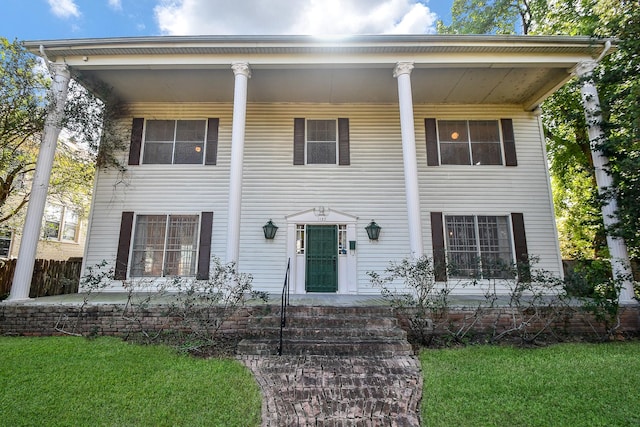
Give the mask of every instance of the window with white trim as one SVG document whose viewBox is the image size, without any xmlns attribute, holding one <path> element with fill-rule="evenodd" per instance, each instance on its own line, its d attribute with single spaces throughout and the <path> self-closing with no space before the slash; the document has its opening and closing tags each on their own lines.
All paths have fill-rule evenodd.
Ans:
<svg viewBox="0 0 640 427">
<path fill-rule="evenodd" d="M 509 216 L 469 216 L 455 215 L 453 216 L 445 216 L 446 239 L 448 264 L 451 270 L 451 276 L 455 277 L 476 278 L 508 278 L 513 277 L 511 269 L 513 262 L 511 235 L 509 228 Z"/>
<path fill-rule="evenodd" d="M 347 225 L 341 224 L 337 225 L 338 247 L 337 249 L 339 254 L 343 255 L 347 254 L 348 245 L 347 236 Z M 306 224 L 296 224 L 296 253 L 300 255 L 305 254 L 305 236 Z"/>
<path fill-rule="evenodd" d="M 342 224 L 338 225 L 338 253 L 341 255 L 346 255 L 347 253 L 349 242 L 348 244 L 347 235 L 347 229 L 346 225 Z"/>
<path fill-rule="evenodd" d="M 13 231 L 6 229 L 0 229 L 0 258 L 8 258 L 10 254 L 13 235 Z"/>
<path fill-rule="evenodd" d="M 306 160 L 307 164 L 337 164 L 337 147 L 338 143 L 337 120 L 333 119 L 327 120 L 314 120 L 310 119 L 306 121 Z"/>
<path fill-rule="evenodd" d="M 145 126 L 142 164 L 203 164 L 205 159 L 207 120 L 145 120 Z"/>
<path fill-rule="evenodd" d="M 299 254 L 304 254 L 305 252 L 305 225 L 303 224 L 297 224 L 296 227 L 296 253 Z"/>
<path fill-rule="evenodd" d="M 135 225 L 131 259 L 131 277 L 138 277 L 195 276 L 196 272 L 198 245 L 198 232 L 200 221 L 200 215 L 137 215 Z"/>
<path fill-rule="evenodd" d="M 437 120 L 440 157 L 441 164 L 446 165 L 502 165 L 503 161 L 500 125 L 499 120 Z"/>
<path fill-rule="evenodd" d="M 56 240 L 70 242 L 75 242 L 78 240 L 79 226 L 79 217 L 76 211 L 71 208 L 59 205 L 47 204 L 45 208 L 42 236 L 46 240 Z"/>
</svg>

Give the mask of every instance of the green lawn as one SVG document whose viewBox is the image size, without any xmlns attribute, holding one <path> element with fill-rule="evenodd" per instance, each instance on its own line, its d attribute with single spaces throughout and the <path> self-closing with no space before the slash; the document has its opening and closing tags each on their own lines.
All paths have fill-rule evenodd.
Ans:
<svg viewBox="0 0 640 427">
<path fill-rule="evenodd" d="M 565 344 L 535 349 L 488 346 L 480 346 L 446 350 L 423 350 L 420 355 L 424 379 L 422 410 L 423 426 L 634 426 L 640 425 L 640 342 L 598 344 Z"/>
<path fill-rule="evenodd" d="M 1 337 L 0 342 L 0 425 L 10 426 L 256 426 L 260 424 L 261 399 L 258 386 L 249 371 L 237 361 L 215 359 L 205 360 L 179 355 L 167 347 L 133 345 L 114 338 L 101 338 L 94 340 L 70 337 L 31 338 L 16 337 Z"/>
</svg>

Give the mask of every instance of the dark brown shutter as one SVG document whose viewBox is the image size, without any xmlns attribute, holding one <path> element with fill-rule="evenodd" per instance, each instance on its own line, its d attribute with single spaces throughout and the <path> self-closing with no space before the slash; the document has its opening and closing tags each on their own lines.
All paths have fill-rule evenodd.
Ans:
<svg viewBox="0 0 640 427">
<path fill-rule="evenodd" d="M 198 264 L 196 278 L 199 280 L 208 280 L 209 276 L 210 262 L 211 248 L 212 228 L 213 212 L 201 212 L 201 220 L 199 242 L 199 247 Z"/>
<path fill-rule="evenodd" d="M 294 136 L 293 159 L 293 165 L 305 165 L 305 118 L 294 118 Z"/>
<path fill-rule="evenodd" d="M 427 156 L 427 166 L 439 166 L 438 146 L 437 135 L 436 122 L 436 118 L 426 118 L 425 121 L 426 150 Z"/>
<path fill-rule="evenodd" d="M 143 134 L 144 120 L 143 118 L 134 118 L 132 124 L 132 130 L 131 135 L 129 156 L 128 165 L 140 165 L 140 157 L 142 141 Z"/>
<path fill-rule="evenodd" d="M 525 230 L 523 215 L 522 213 L 511 213 L 512 224 L 514 237 L 514 242 L 516 257 L 516 262 L 524 262 L 528 261 L 528 253 Z"/>
<path fill-rule="evenodd" d="M 205 165 L 216 165 L 217 161 L 218 138 L 219 118 L 208 118 L 208 125 L 206 147 L 206 152 Z"/>
<path fill-rule="evenodd" d="M 501 119 L 500 121 L 501 123 L 505 156 L 505 166 L 517 166 L 517 160 L 515 142 L 513 126 L 512 119 Z"/>
<path fill-rule="evenodd" d="M 431 228 L 432 240 L 433 254 L 434 272 L 436 281 L 446 281 L 447 277 L 445 248 L 444 239 L 443 216 L 442 212 L 431 212 Z"/>
<path fill-rule="evenodd" d="M 129 254 L 132 230 L 134 212 L 122 212 L 118 249 L 117 247 L 116 263 L 114 271 L 114 276 L 116 280 L 125 280 L 127 274 Z"/>
<path fill-rule="evenodd" d="M 339 118 L 338 121 L 339 157 L 339 165 L 350 165 L 350 152 L 349 129 L 349 118 Z"/>
<path fill-rule="evenodd" d="M 530 269 L 527 245 L 524 221 L 522 213 L 511 213 L 512 226 L 516 260 L 516 266 L 520 280 L 525 281 L 530 280 Z"/>
</svg>

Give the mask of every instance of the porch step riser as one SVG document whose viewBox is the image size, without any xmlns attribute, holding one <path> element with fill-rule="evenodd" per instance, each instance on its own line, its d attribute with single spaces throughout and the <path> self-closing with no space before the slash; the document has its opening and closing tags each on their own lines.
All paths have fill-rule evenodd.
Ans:
<svg viewBox="0 0 640 427">
<path fill-rule="evenodd" d="M 399 325 L 396 319 L 387 317 L 369 318 L 361 318 L 353 316 L 338 317 L 336 316 L 328 316 L 324 317 L 320 316 L 315 317 L 295 315 L 289 315 L 286 320 L 286 327 L 291 328 L 341 328 L 366 329 L 376 328 L 379 329 L 390 329 L 395 328 Z M 256 329 L 280 326 L 280 317 L 272 317 L 250 318 L 247 323 L 249 329 Z"/>
<path fill-rule="evenodd" d="M 287 314 L 296 315 L 296 314 L 310 317 L 319 316 L 323 317 L 330 316 L 356 316 L 360 318 L 394 317 L 394 312 L 390 307 L 386 306 L 378 307 L 379 306 L 368 307 L 364 306 L 358 307 L 322 306 L 287 306 L 286 311 Z M 279 306 L 277 309 L 278 315 L 280 311 Z"/>
<path fill-rule="evenodd" d="M 352 355 L 385 357 L 404 356 L 408 356 L 412 354 L 412 350 L 410 345 L 404 341 L 387 342 L 383 341 L 361 341 L 347 342 L 313 341 L 283 340 L 283 354 L 290 355 L 310 355 L 343 356 Z M 238 351 L 241 354 L 247 354 L 267 356 L 277 354 L 278 340 L 244 340 L 239 344 Z"/>
<path fill-rule="evenodd" d="M 282 335 L 288 339 L 302 339 L 309 338 L 323 340 L 346 338 L 379 339 L 397 339 L 401 340 L 406 339 L 406 332 L 398 328 L 381 329 L 377 328 L 360 329 L 352 328 L 309 328 L 285 327 Z M 280 327 L 271 327 L 258 330 L 253 330 L 250 336 L 268 338 L 275 338 L 279 337 L 280 331 Z"/>
</svg>

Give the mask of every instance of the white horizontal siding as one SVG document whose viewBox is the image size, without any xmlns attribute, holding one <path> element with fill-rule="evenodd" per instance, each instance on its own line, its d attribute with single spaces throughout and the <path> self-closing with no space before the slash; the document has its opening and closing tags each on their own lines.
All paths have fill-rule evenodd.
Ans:
<svg viewBox="0 0 640 427">
<path fill-rule="evenodd" d="M 409 253 L 402 162 L 402 150 L 397 107 L 392 105 L 342 105 L 281 104 L 277 105 L 250 105 L 247 114 L 240 264 L 244 268 L 255 259 L 267 261 L 255 273 L 257 281 L 274 291 L 281 286 L 286 260 L 286 232 L 281 228 L 274 242 L 265 241 L 260 227 L 271 217 L 277 225 L 284 226 L 286 215 L 321 206 L 358 217 L 357 246 L 358 289 L 361 293 L 369 290 L 365 273 L 387 263 L 390 259 L 405 256 Z M 293 122 L 295 117 L 316 118 L 349 118 L 351 166 L 325 165 L 293 165 Z M 369 242 L 364 228 L 374 218 L 383 228 L 381 240 L 376 243 Z M 274 129 L 279 130 L 278 134 L 269 134 Z"/>
<path fill-rule="evenodd" d="M 281 288 L 286 262 L 286 216 L 312 208 L 322 206 L 358 217 L 357 248 L 358 292 L 372 294 L 366 271 L 382 271 L 391 260 L 399 260 L 410 254 L 404 185 L 401 132 L 397 105 L 297 104 L 249 104 L 247 108 L 239 266 L 241 271 L 253 274 L 255 288 L 275 292 Z M 415 105 L 414 109 L 423 231 L 426 253 L 431 254 L 430 212 L 492 214 L 524 213 L 529 253 L 543 257 L 541 266 L 556 271 L 560 266 L 542 146 L 537 119 L 528 113 L 508 108 Z M 139 104 L 131 107 L 132 117 L 159 118 L 220 118 L 217 166 L 129 166 L 124 176 L 112 170 L 99 172 L 85 265 L 115 260 L 121 212 L 214 212 L 212 254 L 223 257 L 226 247 L 227 207 L 232 114 L 232 104 Z M 513 118 L 519 167 L 471 167 L 449 166 L 427 167 L 424 139 L 424 117 L 449 118 Z M 351 166 L 323 165 L 293 166 L 293 121 L 295 117 L 314 118 L 349 118 Z M 379 242 L 369 242 L 364 227 L 373 219 L 382 226 Z M 274 241 L 264 240 L 262 227 L 270 217 L 280 228 Z M 129 130 L 122 137 L 129 140 Z"/>
<path fill-rule="evenodd" d="M 496 106 L 415 106 L 416 138 L 419 143 L 418 155 L 421 204 L 423 211 L 441 211 L 447 214 L 473 214 L 504 215 L 514 212 L 523 212 L 528 249 L 530 256 L 541 257 L 537 267 L 557 273 L 561 271 L 561 267 L 553 208 L 546 168 L 546 159 L 537 116 L 520 110 Z M 439 119 L 490 119 L 511 118 L 513 121 L 518 167 L 497 166 L 460 166 L 456 165 L 426 166 L 424 118 L 428 117 Z M 429 226 L 424 229 L 427 254 L 431 251 L 431 231 Z M 427 224 L 429 219 L 423 215 L 423 224 Z"/>
<path fill-rule="evenodd" d="M 103 260 L 113 264 L 116 257 L 121 216 L 123 211 L 132 211 L 138 213 L 198 213 L 204 211 L 213 211 L 212 254 L 223 257 L 226 247 L 226 234 L 232 106 L 225 104 L 146 104 L 130 106 L 131 117 L 122 120 L 122 139 L 129 146 L 132 117 L 143 117 L 149 119 L 219 118 L 219 140 L 217 165 L 148 165 L 128 166 L 128 147 L 119 158 L 126 167 L 124 174 L 112 168 L 98 171 L 96 181 L 90 227 L 84 262 L 85 268 L 99 263 Z"/>
</svg>

